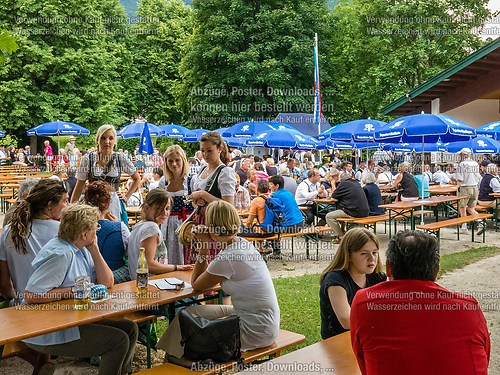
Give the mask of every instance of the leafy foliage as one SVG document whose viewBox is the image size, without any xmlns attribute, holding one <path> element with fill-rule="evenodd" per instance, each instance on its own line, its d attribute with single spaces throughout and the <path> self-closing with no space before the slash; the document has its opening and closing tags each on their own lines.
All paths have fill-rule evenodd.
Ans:
<svg viewBox="0 0 500 375">
<path fill-rule="evenodd" d="M 158 124 L 177 122 L 181 121 L 181 114 L 176 105 L 174 97 L 175 87 L 181 82 L 178 68 L 183 52 L 184 47 L 192 30 L 192 10 L 180 0 L 167 1 L 163 0 L 143 0 L 139 6 L 139 15 L 143 19 L 130 27 L 127 40 L 127 79 L 126 90 L 127 114 L 131 116 L 142 115 L 147 117 L 149 121 Z"/>
<path fill-rule="evenodd" d="M 480 26 L 489 13 L 486 7 L 487 0 L 458 1 L 454 0 L 407 1 L 365 0 L 343 1 L 333 10 L 336 46 L 331 55 L 334 80 L 339 87 L 343 99 L 352 103 L 351 118 L 379 117 L 379 111 L 381 107 L 399 97 L 482 46 L 482 41 L 471 32 Z"/>
<path fill-rule="evenodd" d="M 17 50 L 18 46 L 14 38 L 9 34 L 7 30 L 0 28 L 0 65 L 4 63 L 6 54 L 11 54 Z"/>
<path fill-rule="evenodd" d="M 292 112 L 309 105 L 307 112 L 311 112 L 313 100 L 312 94 L 313 78 L 312 44 L 315 30 L 321 31 L 328 18 L 328 12 L 325 2 L 316 0 L 302 1 L 241 1 L 204 0 L 192 2 L 195 9 L 194 32 L 180 66 L 180 70 L 183 80 L 177 95 L 178 103 L 183 115 L 184 122 L 211 129 L 231 124 L 245 118 L 272 118 L 279 112 Z M 308 94 L 287 94 L 279 90 L 309 90 Z M 328 41 L 323 47 L 328 48 Z"/>
</svg>

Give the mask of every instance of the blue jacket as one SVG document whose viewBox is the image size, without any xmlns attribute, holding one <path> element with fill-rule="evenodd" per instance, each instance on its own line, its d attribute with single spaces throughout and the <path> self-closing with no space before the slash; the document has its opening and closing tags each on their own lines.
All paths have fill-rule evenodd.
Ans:
<svg viewBox="0 0 500 375">
<path fill-rule="evenodd" d="M 301 212 L 295 200 L 295 197 L 287 190 L 281 188 L 272 194 L 272 197 L 279 199 L 285 207 L 284 214 L 285 220 L 283 226 L 286 227 L 298 224 L 303 222 L 303 217 Z"/>
</svg>

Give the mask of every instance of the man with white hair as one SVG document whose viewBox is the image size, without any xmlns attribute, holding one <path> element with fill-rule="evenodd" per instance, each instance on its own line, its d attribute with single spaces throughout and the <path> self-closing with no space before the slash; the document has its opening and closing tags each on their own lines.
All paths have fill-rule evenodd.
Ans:
<svg viewBox="0 0 500 375">
<path fill-rule="evenodd" d="M 475 208 L 478 198 L 478 184 L 481 179 L 479 172 L 479 166 L 477 162 L 471 159 L 472 152 L 470 148 L 462 148 L 459 152 L 461 159 L 461 161 L 458 166 L 456 174 L 456 179 L 459 185 L 458 195 L 467 197 L 459 201 L 459 211 L 461 217 L 467 217 L 467 211 L 472 215 L 478 214 Z M 467 233 L 468 231 L 466 222 L 462 226 L 461 231 Z"/>
</svg>

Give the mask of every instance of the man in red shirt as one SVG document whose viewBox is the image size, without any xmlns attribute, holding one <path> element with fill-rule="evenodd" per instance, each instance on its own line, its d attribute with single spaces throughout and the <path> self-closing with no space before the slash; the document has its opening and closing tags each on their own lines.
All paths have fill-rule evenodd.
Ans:
<svg viewBox="0 0 500 375">
<path fill-rule="evenodd" d="M 435 237 L 420 231 L 404 231 L 396 234 L 389 243 L 387 252 L 386 271 L 390 281 L 384 282 L 358 292 L 353 300 L 350 317 L 352 346 L 360 367 L 362 374 L 381 374 L 385 375 L 398 374 L 412 375 L 431 374 L 465 374 L 486 375 L 490 356 L 490 339 L 485 318 L 476 300 L 470 296 L 449 291 L 434 282 L 439 270 L 439 247 Z"/>
</svg>

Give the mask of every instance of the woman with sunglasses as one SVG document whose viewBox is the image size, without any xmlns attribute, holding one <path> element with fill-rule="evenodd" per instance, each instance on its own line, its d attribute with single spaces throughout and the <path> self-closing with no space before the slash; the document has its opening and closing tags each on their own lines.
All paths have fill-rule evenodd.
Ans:
<svg viewBox="0 0 500 375">
<path fill-rule="evenodd" d="M 109 210 L 113 215 L 128 224 L 126 219 L 125 203 L 139 187 L 141 183 L 141 179 L 134 166 L 130 160 L 123 154 L 114 152 L 117 136 L 116 129 L 111 125 L 102 125 L 97 131 L 96 138 L 97 152 L 92 152 L 85 154 L 77 171 L 76 177 L 77 181 L 71 197 L 71 203 L 78 202 L 83 191 L 86 181 L 92 182 L 99 180 L 104 181 L 110 185 L 111 193 L 111 202 Z M 121 173 L 126 173 L 130 175 L 133 182 L 130 187 L 126 192 L 119 192 Z"/>
<path fill-rule="evenodd" d="M 154 189 L 147 194 L 142 207 L 142 221 L 135 225 L 132 229 L 128 244 L 129 264 L 129 271 L 132 279 L 136 279 L 137 264 L 139 255 L 139 251 L 142 246 L 145 250 L 145 254 L 148 267 L 149 273 L 154 274 L 158 274 L 180 270 L 189 270 L 194 267 L 191 265 L 176 265 L 168 264 L 167 253 L 167 249 L 164 243 L 162 234 L 159 226 L 167 221 L 169 216 L 172 203 L 172 199 L 166 191 L 162 189 Z"/>
</svg>

